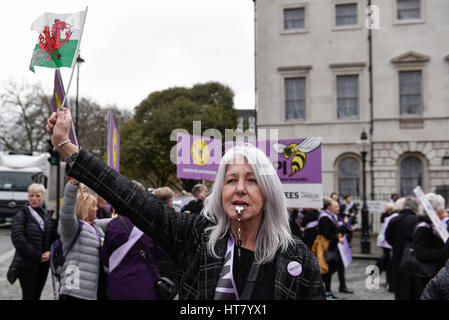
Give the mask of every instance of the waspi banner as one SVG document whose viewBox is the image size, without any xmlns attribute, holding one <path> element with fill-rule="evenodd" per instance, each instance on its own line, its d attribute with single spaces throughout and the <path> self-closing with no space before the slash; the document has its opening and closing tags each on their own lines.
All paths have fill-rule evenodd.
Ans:
<svg viewBox="0 0 449 320">
<path fill-rule="evenodd" d="M 322 175 L 322 154 L 321 150 L 322 142 L 322 137 L 312 137 L 308 138 L 288 139 L 274 141 L 270 141 L 270 156 L 273 152 L 277 153 L 278 159 L 273 164 L 282 183 L 287 200 L 287 206 L 295 208 L 322 208 L 323 200 Z"/>
</svg>

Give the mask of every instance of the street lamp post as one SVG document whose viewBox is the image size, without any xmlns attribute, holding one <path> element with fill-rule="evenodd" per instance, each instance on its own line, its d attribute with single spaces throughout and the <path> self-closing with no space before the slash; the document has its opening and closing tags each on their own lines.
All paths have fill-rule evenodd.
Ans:
<svg viewBox="0 0 449 320">
<path fill-rule="evenodd" d="M 75 127 L 75 133 L 78 140 L 78 117 L 79 119 L 78 112 L 79 104 L 78 100 L 79 90 L 79 72 L 80 64 L 84 62 L 85 60 L 80 57 L 80 55 L 79 54 L 76 61 L 77 65 L 77 81 L 76 100 L 76 108 Z"/>
<path fill-rule="evenodd" d="M 366 200 L 366 171 L 365 167 L 366 163 L 366 158 L 368 151 L 370 147 L 370 142 L 365 131 L 363 131 L 360 138 L 358 142 L 358 146 L 361 153 L 362 159 L 362 164 L 363 186 L 363 204 L 361 214 L 362 212 L 362 225 L 361 246 L 361 250 L 363 254 L 370 254 L 370 243 L 368 218 L 368 210 Z"/>
</svg>

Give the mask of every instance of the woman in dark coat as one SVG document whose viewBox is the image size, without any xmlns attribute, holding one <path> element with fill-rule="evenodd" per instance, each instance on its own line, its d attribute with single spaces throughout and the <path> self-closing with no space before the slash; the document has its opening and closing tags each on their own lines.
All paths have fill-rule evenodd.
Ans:
<svg viewBox="0 0 449 320">
<path fill-rule="evenodd" d="M 319 211 L 315 209 L 311 208 L 306 208 L 302 210 L 303 218 L 301 222 L 301 226 L 304 230 L 304 241 L 309 248 L 310 249 L 311 249 L 316 238 L 318 234 L 318 225 Z"/>
<path fill-rule="evenodd" d="M 338 299 L 331 291 L 331 281 L 333 273 L 338 272 L 339 283 L 340 285 L 339 291 L 343 293 L 353 293 L 353 291 L 349 290 L 346 285 L 344 265 L 338 249 L 338 243 L 343 243 L 344 241 L 342 231 L 344 227 L 342 222 L 338 218 L 340 208 L 337 201 L 326 197 L 323 202 L 323 210 L 320 214 L 318 222 L 318 234 L 323 236 L 330 241 L 329 244 L 328 251 L 337 251 L 339 258 L 337 262 L 328 262 L 329 267 L 329 271 L 322 275 L 325 286 L 328 301 Z"/>
<path fill-rule="evenodd" d="M 421 261 L 433 264 L 436 266 L 437 270 L 440 270 L 445 264 L 448 258 L 448 254 L 445 248 L 445 244 L 434 227 L 429 217 L 422 211 L 423 215 L 419 215 L 419 221 L 415 229 L 413 240 L 413 244 L 416 254 L 416 258 Z M 437 195 L 433 193 L 425 194 L 425 196 L 441 220 L 446 216 L 445 206 L 445 200 L 441 195 Z M 420 298 L 425 287 L 432 277 L 426 278 L 418 277 L 414 277 L 415 284 L 412 298 L 416 300 Z"/>
<path fill-rule="evenodd" d="M 449 300 L 449 260 L 444 267 L 439 271 L 437 275 L 432 278 L 427 284 L 420 298 L 422 300 Z M 449 238 L 448 238 L 445 245 L 445 250 L 449 256 Z"/>
<path fill-rule="evenodd" d="M 412 276 L 409 274 L 399 271 L 399 267 L 402 257 L 404 249 L 412 240 L 414 229 L 418 221 L 417 215 L 419 210 L 419 204 L 413 197 L 407 197 L 404 202 L 403 208 L 396 217 L 392 218 L 389 223 L 385 232 L 385 239 L 392 247 L 392 274 L 394 287 L 395 297 L 396 300 L 408 300 L 412 299 L 412 294 L 415 285 Z"/>
<path fill-rule="evenodd" d="M 280 300 L 325 299 L 325 292 L 318 263 L 315 257 L 301 240 L 291 235 L 289 228 L 286 200 L 281 183 L 271 163 L 264 152 L 250 144 L 238 145 L 227 151 L 221 160 L 211 194 L 206 198 L 203 212 L 199 215 L 188 215 L 176 212 L 154 196 L 143 191 L 126 178 L 107 166 L 104 162 L 70 143 L 68 137 L 72 121 L 70 111 L 64 108 L 53 114 L 47 122 L 47 129 L 58 152 L 67 161 L 66 170 L 67 174 L 91 187 L 103 197 L 121 214 L 127 215 L 134 225 L 147 234 L 182 268 L 179 293 L 179 299 L 252 300 Z"/>
<path fill-rule="evenodd" d="M 19 280 L 22 291 L 22 300 L 39 300 L 48 275 L 49 265 L 50 247 L 56 236 L 55 228 L 55 224 L 50 215 L 41 205 L 44 199 L 45 187 L 40 184 L 31 184 L 28 189 L 28 203 L 17 212 L 12 221 L 11 234 L 11 238 L 16 251 L 13 261 L 13 265 L 17 268 L 17 276 Z"/>
</svg>

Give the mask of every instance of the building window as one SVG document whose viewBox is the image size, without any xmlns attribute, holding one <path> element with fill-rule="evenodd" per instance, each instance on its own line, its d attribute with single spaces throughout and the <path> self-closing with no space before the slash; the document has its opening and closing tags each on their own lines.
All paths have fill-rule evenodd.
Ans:
<svg viewBox="0 0 449 320">
<path fill-rule="evenodd" d="M 400 71 L 399 74 L 400 113 L 401 116 L 422 116 L 422 94 L 421 90 L 422 86 L 422 71 Z"/>
<path fill-rule="evenodd" d="M 413 189 L 417 186 L 422 186 L 423 167 L 422 163 L 420 159 L 414 156 L 408 156 L 401 161 L 400 166 L 400 187 L 402 196 L 410 196 L 408 195 L 414 196 Z"/>
<path fill-rule="evenodd" d="M 295 119 L 300 119 L 305 120 L 306 116 L 306 81 L 305 77 L 300 77 L 296 78 L 285 78 L 285 110 L 286 108 L 285 116 L 286 120 Z"/>
<path fill-rule="evenodd" d="M 342 75 L 337 77 L 337 113 L 338 119 L 358 119 L 358 100 L 359 102 L 358 93 L 358 75 Z"/>
<path fill-rule="evenodd" d="M 355 3 L 353 4 L 344 4 L 336 5 L 335 8 L 335 15 L 336 13 L 335 22 L 336 26 L 341 26 L 356 25 L 358 24 L 357 19 L 357 4 Z"/>
<path fill-rule="evenodd" d="M 350 195 L 354 197 L 360 197 L 360 163 L 355 158 L 351 157 L 345 157 L 339 161 L 338 166 L 338 187 L 340 195 Z"/>
<path fill-rule="evenodd" d="M 420 0 L 397 0 L 397 18 L 398 20 L 419 19 L 421 18 L 421 5 Z"/>
<path fill-rule="evenodd" d="M 284 28 L 285 30 L 298 29 L 304 29 L 305 27 L 305 8 L 303 7 L 301 8 L 287 8 L 283 10 L 284 16 Z"/>
</svg>

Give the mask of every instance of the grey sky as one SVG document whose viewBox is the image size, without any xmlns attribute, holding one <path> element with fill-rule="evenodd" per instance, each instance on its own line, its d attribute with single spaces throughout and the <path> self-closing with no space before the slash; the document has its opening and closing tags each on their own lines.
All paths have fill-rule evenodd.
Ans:
<svg viewBox="0 0 449 320">
<path fill-rule="evenodd" d="M 33 49 L 38 37 L 37 32 L 30 30 L 31 23 L 44 12 L 69 13 L 83 10 L 89 6 L 81 45 L 81 57 L 87 61 L 80 68 L 80 96 L 87 96 L 102 104 L 113 104 L 131 110 L 152 92 L 175 86 L 189 86 L 209 81 L 219 81 L 231 87 L 235 94 L 235 107 L 239 109 L 254 108 L 254 7 L 252 0 L 171 0 L 83 1 L 49 0 L 29 1 L 19 0 L 2 3 L 0 14 L 0 28 L 2 32 L 2 49 L 0 53 L 0 81 L 41 81 L 50 95 L 53 88 L 54 69 L 36 67 L 35 75 L 28 69 Z M 64 84 L 67 90 L 71 69 L 61 68 Z M 76 70 L 69 95 L 74 98 L 76 91 Z"/>
</svg>

